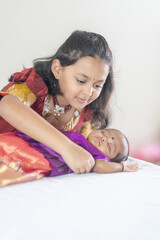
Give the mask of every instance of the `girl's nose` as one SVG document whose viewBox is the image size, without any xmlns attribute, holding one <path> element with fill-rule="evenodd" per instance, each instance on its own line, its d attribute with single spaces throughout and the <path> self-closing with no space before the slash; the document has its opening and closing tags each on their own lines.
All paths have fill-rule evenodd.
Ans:
<svg viewBox="0 0 160 240">
<path fill-rule="evenodd" d="M 85 96 L 90 97 L 92 96 L 93 88 L 92 86 L 85 86 L 84 91 Z"/>
</svg>

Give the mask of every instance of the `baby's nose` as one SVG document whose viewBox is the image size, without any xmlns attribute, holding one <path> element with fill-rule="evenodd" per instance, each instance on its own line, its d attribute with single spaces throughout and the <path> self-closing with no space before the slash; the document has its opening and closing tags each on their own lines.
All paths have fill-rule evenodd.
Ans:
<svg viewBox="0 0 160 240">
<path fill-rule="evenodd" d="M 101 139 L 103 143 L 107 141 L 107 138 L 103 136 Z"/>
</svg>

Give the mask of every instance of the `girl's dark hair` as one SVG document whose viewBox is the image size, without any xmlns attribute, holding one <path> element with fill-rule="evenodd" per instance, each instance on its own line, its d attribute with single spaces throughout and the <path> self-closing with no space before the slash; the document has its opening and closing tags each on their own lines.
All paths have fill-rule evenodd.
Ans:
<svg viewBox="0 0 160 240">
<path fill-rule="evenodd" d="M 113 88 L 113 82 L 112 59 L 112 54 L 107 42 L 104 37 L 98 34 L 90 32 L 76 30 L 70 36 L 62 45 L 53 56 L 49 57 L 36 59 L 33 61 L 34 67 L 37 73 L 42 77 L 48 88 L 50 94 L 54 95 L 61 94 L 59 86 L 58 81 L 54 76 L 51 70 L 52 63 L 54 59 L 58 59 L 63 67 L 71 65 L 81 58 L 86 56 L 95 57 L 100 59 L 106 62 L 109 67 L 109 73 L 100 95 L 94 102 L 90 103 L 87 107 L 91 110 L 92 114 L 92 118 L 91 122 L 94 127 L 98 129 L 100 128 L 104 128 L 108 125 L 109 121 L 109 113 L 108 102 L 112 92 Z"/>
</svg>

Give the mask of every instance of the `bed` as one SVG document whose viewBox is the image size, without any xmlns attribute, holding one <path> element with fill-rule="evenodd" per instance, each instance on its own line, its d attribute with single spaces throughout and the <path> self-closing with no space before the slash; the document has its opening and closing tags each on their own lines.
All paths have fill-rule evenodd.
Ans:
<svg viewBox="0 0 160 240">
<path fill-rule="evenodd" d="M 79 175 L 73 174 L 75 173 L 52 178 L 44 178 L 36 181 L 9 186 L 0 189 L 0 240 L 29 240 L 36 239 L 40 240 L 49 239 L 63 240 L 61 239 L 78 240 L 134 240 L 160 240 L 160 228 L 159 224 L 160 214 L 160 167 L 156 165 L 136 159 L 130 157 L 130 161 L 137 161 L 139 164 L 139 172 L 127 173 L 101 174 L 91 173 Z"/>
</svg>

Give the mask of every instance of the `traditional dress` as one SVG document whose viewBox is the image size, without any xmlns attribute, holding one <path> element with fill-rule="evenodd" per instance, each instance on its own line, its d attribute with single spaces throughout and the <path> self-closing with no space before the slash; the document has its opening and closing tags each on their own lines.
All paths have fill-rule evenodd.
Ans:
<svg viewBox="0 0 160 240">
<path fill-rule="evenodd" d="M 43 144 L 36 141 L 22 133 L 18 132 L 12 132 L 0 134 L 0 186 L 5 186 L 11 184 L 39 179 L 45 176 L 53 177 L 74 172 L 67 165 L 63 159 L 60 155 Z M 63 134 L 70 139 L 75 143 L 87 150 L 92 155 L 94 159 L 103 159 L 106 161 L 111 161 L 108 157 L 90 143 L 79 133 L 73 132 L 62 131 Z"/>
<path fill-rule="evenodd" d="M 34 68 L 30 68 L 24 70 L 20 72 L 15 73 L 11 82 L 0 91 L 0 97 L 7 95 L 7 94 L 15 96 L 22 102 L 26 105 L 30 107 L 49 122 L 55 127 L 60 130 L 71 131 L 78 131 L 86 137 L 91 129 L 90 118 L 91 120 L 91 113 L 87 107 L 83 109 L 77 109 L 74 113 L 72 119 L 67 123 L 63 123 L 57 120 L 51 112 L 49 102 L 49 98 L 48 89 L 42 78 L 37 74 Z M 15 129 L 2 118 L 0 116 L 0 133 L 9 132 L 15 131 Z"/>
<path fill-rule="evenodd" d="M 2 186 L 19 182 L 23 182 L 31 180 L 40 178 L 47 175 L 55 176 L 67 173 L 72 171 L 62 160 L 61 156 L 56 153 L 50 149 L 47 148 L 48 153 L 46 153 L 46 148 L 45 146 L 33 140 L 22 134 L 21 136 L 17 133 L 15 136 L 14 132 L 17 130 L 2 118 L 0 116 L 0 185 Z M 60 130 L 71 131 L 76 131 L 82 133 L 86 138 L 91 128 L 90 120 L 91 118 L 91 113 L 86 106 L 84 109 L 79 109 L 75 110 L 72 118 L 69 122 L 64 124 L 56 119 L 54 115 L 51 111 L 49 101 L 49 97 L 52 97 L 48 93 L 48 89 L 42 78 L 37 74 L 34 68 L 30 68 L 14 74 L 11 82 L 0 91 L 0 98 L 6 95 L 11 95 L 15 96 L 24 104 L 29 107 L 30 107 L 55 127 Z M 32 147 L 31 142 L 34 143 Z M 37 145 L 38 147 L 38 152 L 37 149 Z M 29 139 L 29 143 L 27 142 Z M 51 162 L 50 157 L 52 160 Z"/>
</svg>

